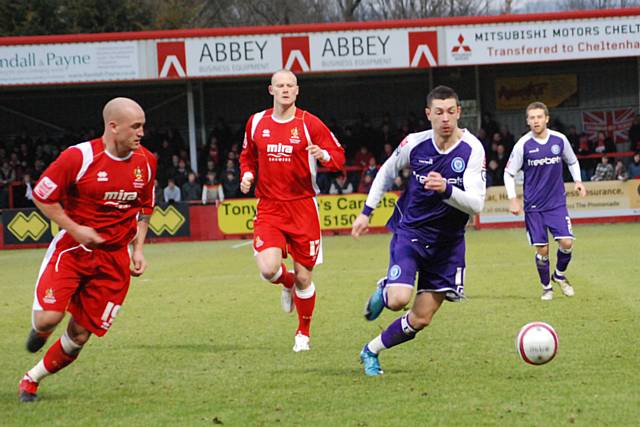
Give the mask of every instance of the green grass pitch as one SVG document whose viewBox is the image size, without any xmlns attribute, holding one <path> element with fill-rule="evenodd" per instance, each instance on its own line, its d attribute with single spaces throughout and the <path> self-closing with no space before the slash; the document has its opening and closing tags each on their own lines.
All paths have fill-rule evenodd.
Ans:
<svg viewBox="0 0 640 427">
<path fill-rule="evenodd" d="M 399 315 L 388 311 L 372 323 L 362 318 L 363 305 L 378 278 L 386 272 L 389 235 L 369 235 L 356 241 L 345 235 L 324 238 L 325 263 L 315 271 L 318 300 L 312 328 L 312 351 L 301 355 L 291 352 L 297 319 L 280 311 L 279 289 L 259 279 L 250 247 L 240 241 L 146 245 L 145 251 L 150 267 L 142 278 L 134 280 L 127 299 L 111 331 L 102 339 L 92 338 L 74 364 L 42 382 L 37 404 L 20 404 L 17 400 L 17 385 L 21 375 L 43 356 L 26 353 L 24 342 L 29 328 L 33 286 L 44 250 L 0 251 L 0 356 L 0 425 L 165 426 L 199 425 L 264 426 L 485 426 L 633 426 L 640 417 L 640 224 L 575 226 L 576 244 L 568 274 L 577 292 L 573 299 L 557 293 L 553 302 L 541 302 L 533 256 L 522 229 L 470 231 L 467 236 L 466 302 L 445 304 L 429 327 L 413 341 L 383 353 L 380 360 L 385 373 L 381 378 L 364 378 L 357 356 L 362 346 Z M 538 319 L 553 324 L 560 337 L 559 353 L 550 364 L 536 367 L 521 362 L 514 349 L 514 338 L 521 325 Z"/>
</svg>

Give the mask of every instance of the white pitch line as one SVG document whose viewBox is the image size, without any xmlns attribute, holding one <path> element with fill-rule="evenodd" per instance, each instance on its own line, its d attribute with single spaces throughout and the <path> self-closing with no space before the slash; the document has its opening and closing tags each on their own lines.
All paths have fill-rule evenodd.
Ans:
<svg viewBox="0 0 640 427">
<path fill-rule="evenodd" d="M 235 249 L 252 244 L 253 243 L 252 240 L 249 240 L 247 241 L 233 245 L 232 246 L 233 249 Z"/>
</svg>

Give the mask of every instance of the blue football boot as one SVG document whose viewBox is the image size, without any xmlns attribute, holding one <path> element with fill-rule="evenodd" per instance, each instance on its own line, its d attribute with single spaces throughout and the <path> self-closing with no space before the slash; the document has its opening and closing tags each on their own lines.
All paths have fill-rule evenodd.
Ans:
<svg viewBox="0 0 640 427">
<path fill-rule="evenodd" d="M 365 375 L 368 376 L 378 376 L 384 374 L 379 364 L 378 355 L 371 352 L 365 345 L 360 353 L 360 359 L 363 366 Z"/>
<path fill-rule="evenodd" d="M 372 321 L 379 317 L 385 306 L 383 298 L 383 289 L 387 279 L 388 278 L 384 277 L 378 280 L 376 289 L 369 298 L 366 304 L 364 312 L 364 316 L 367 321 Z"/>
</svg>

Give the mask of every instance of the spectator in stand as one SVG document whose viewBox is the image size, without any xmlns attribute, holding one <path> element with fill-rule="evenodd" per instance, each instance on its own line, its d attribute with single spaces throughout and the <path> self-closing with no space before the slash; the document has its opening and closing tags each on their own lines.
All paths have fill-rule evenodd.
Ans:
<svg viewBox="0 0 640 427">
<path fill-rule="evenodd" d="M 224 200 L 224 192 L 222 184 L 218 182 L 215 172 L 209 172 L 206 177 L 206 181 L 202 188 L 201 196 L 202 204 L 208 204 L 215 203 L 217 207 Z"/>
<path fill-rule="evenodd" d="M 15 170 L 11 166 L 9 162 L 5 160 L 0 168 L 0 209 L 7 208 L 9 207 L 9 191 L 11 191 L 10 185 L 16 178 Z"/>
<path fill-rule="evenodd" d="M 579 147 L 579 140 L 580 136 L 577 132 L 577 129 L 575 125 L 570 125 L 567 132 L 566 136 L 571 145 L 573 149 L 577 152 Z"/>
<path fill-rule="evenodd" d="M 635 151 L 640 151 L 640 115 L 636 115 L 628 132 L 628 136 L 630 143 L 631 149 Z"/>
<path fill-rule="evenodd" d="M 211 135 L 209 142 L 208 160 L 212 160 L 215 164 L 218 164 L 220 160 L 220 153 L 218 145 L 218 140 L 216 136 L 215 135 Z"/>
<path fill-rule="evenodd" d="M 490 146 L 486 131 L 482 128 L 479 128 L 477 132 L 477 137 L 478 139 L 482 144 L 486 154 L 488 155 L 490 151 Z"/>
<path fill-rule="evenodd" d="M 222 184 L 224 195 L 228 198 L 236 198 L 240 197 L 240 182 L 237 175 L 232 171 L 227 171 L 224 175 Z M 253 190 L 248 193 L 248 197 L 253 197 Z"/>
<path fill-rule="evenodd" d="M 602 130 L 597 133 L 596 139 L 594 145 L 594 152 L 599 154 L 606 153 L 615 152 L 616 148 L 614 143 L 611 137 L 607 136 Z"/>
<path fill-rule="evenodd" d="M 632 161 L 629 165 L 628 170 L 629 178 L 631 179 L 635 179 L 640 178 L 640 151 L 639 151 L 634 154 Z"/>
<path fill-rule="evenodd" d="M 360 193 L 368 194 L 368 193 L 371 188 L 374 176 L 370 174 L 365 173 L 360 180 L 357 192 Z"/>
<path fill-rule="evenodd" d="M 581 177 L 583 182 L 590 180 L 594 170 L 595 166 L 595 160 L 591 158 L 584 158 L 581 156 L 588 156 L 593 154 L 592 147 L 587 134 L 583 133 L 579 136 L 578 142 L 578 146 L 576 151 L 576 155 L 578 156 L 581 169 Z"/>
<path fill-rule="evenodd" d="M 505 146 L 507 157 L 509 156 L 515 144 L 515 140 L 514 136 L 510 131 L 507 125 L 502 124 L 500 127 L 501 143 Z"/>
<path fill-rule="evenodd" d="M 606 181 L 614 179 L 614 170 L 613 166 L 609 162 L 609 158 L 604 154 L 601 159 L 600 163 L 597 164 L 594 175 L 591 177 L 591 181 Z"/>
<path fill-rule="evenodd" d="M 354 150 L 355 150 L 357 146 L 355 138 L 353 132 L 352 126 L 348 125 L 344 129 L 343 135 L 339 140 L 345 151 L 347 158 L 350 162 L 355 156 Z"/>
<path fill-rule="evenodd" d="M 181 193 L 180 189 L 176 184 L 174 178 L 168 178 L 168 185 L 164 189 L 164 198 L 167 204 L 173 204 L 181 201 Z"/>
<path fill-rule="evenodd" d="M 191 173 L 189 169 L 185 160 L 179 159 L 177 168 L 173 175 L 174 180 L 176 185 L 181 188 L 188 180 L 189 173 Z M 196 200 L 200 198 L 197 196 Z M 184 200 L 184 193 L 183 198 Z"/>
<path fill-rule="evenodd" d="M 493 186 L 504 185 L 503 177 L 504 169 L 500 167 L 496 159 L 491 159 L 487 165 L 486 176 L 486 186 L 488 187 Z"/>
<path fill-rule="evenodd" d="M 373 176 L 374 178 L 377 173 L 378 169 L 378 166 L 375 158 L 374 157 L 370 157 L 367 164 L 365 169 L 363 170 L 362 175 L 368 174 Z"/>
<path fill-rule="evenodd" d="M 216 164 L 213 160 L 209 160 L 206 162 L 206 166 L 203 176 L 205 179 L 206 181 L 206 176 L 209 172 L 213 172 L 217 173 L 217 169 Z"/>
<path fill-rule="evenodd" d="M 615 165 L 614 172 L 615 179 L 622 181 L 625 181 L 629 179 L 629 176 L 624 164 L 622 160 L 617 160 Z"/>
<path fill-rule="evenodd" d="M 35 180 L 39 179 L 42 173 L 46 168 L 46 164 L 45 163 L 42 159 L 39 158 L 35 160 L 32 174 L 32 178 Z"/>
<path fill-rule="evenodd" d="M 354 191 L 352 183 L 347 180 L 346 174 L 340 173 L 333 179 L 330 187 L 329 194 L 350 194 Z"/>
<path fill-rule="evenodd" d="M 232 159 L 228 159 L 226 162 L 225 166 L 222 171 L 223 175 L 231 171 L 234 175 L 238 176 L 239 172 L 239 167 L 237 162 Z"/>
<path fill-rule="evenodd" d="M 485 130 L 486 134 L 492 137 L 494 134 L 499 133 L 499 127 L 497 122 L 495 121 L 490 113 L 485 112 L 482 117 L 481 127 Z"/>
<path fill-rule="evenodd" d="M 154 181 L 154 192 L 155 202 L 157 206 L 159 206 L 164 207 L 166 202 L 164 198 L 164 192 L 157 178 Z"/>
<path fill-rule="evenodd" d="M 505 145 L 501 143 L 499 143 L 496 147 L 496 152 L 494 158 L 497 162 L 500 169 L 504 170 L 509 159 Z"/>
<path fill-rule="evenodd" d="M 360 166 L 364 168 L 367 167 L 371 158 L 375 160 L 374 156 L 365 145 L 361 145 L 359 149 L 354 158 L 354 162 L 353 162 L 355 166 Z"/>
<path fill-rule="evenodd" d="M 383 149 L 381 157 L 379 162 L 380 164 L 384 163 L 387 159 L 392 156 L 394 151 L 393 147 L 393 143 L 388 142 L 383 145 Z"/>
<path fill-rule="evenodd" d="M 181 187 L 181 195 L 183 201 L 190 201 L 201 200 L 202 196 L 202 186 L 198 183 L 196 174 L 193 172 L 188 173 L 187 181 Z"/>
<path fill-rule="evenodd" d="M 33 202 L 33 182 L 30 175 L 27 173 L 22 176 L 22 185 L 16 188 L 16 190 L 14 193 L 14 206 L 17 208 L 31 208 L 35 206 Z"/>
</svg>

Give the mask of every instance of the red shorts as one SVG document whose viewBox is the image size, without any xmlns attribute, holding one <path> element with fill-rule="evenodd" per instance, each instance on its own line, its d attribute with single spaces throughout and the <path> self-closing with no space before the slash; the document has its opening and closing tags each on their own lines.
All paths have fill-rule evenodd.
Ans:
<svg viewBox="0 0 640 427">
<path fill-rule="evenodd" d="M 98 336 L 102 336 L 108 331 L 126 296 L 130 281 L 130 257 L 126 246 L 115 250 L 87 249 L 75 242 L 66 232 L 61 231 L 51 243 L 43 261 L 37 283 L 33 309 L 62 312 L 69 311 L 77 323 Z"/>
<path fill-rule="evenodd" d="M 316 264 L 322 263 L 321 237 L 317 204 L 315 198 L 305 198 L 292 201 L 281 201 L 262 199 L 258 201 L 256 217 L 254 224 L 254 237 L 253 246 L 255 251 L 259 252 L 267 248 L 276 247 L 281 249 L 283 258 L 287 258 L 287 252 L 291 253 L 293 259 L 311 271 Z"/>
</svg>

